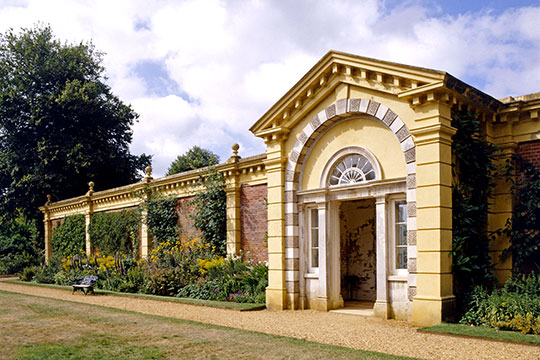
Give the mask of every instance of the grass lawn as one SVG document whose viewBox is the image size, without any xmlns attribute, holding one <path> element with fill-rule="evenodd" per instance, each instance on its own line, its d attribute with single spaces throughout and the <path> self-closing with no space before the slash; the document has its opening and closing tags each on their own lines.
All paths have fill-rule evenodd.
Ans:
<svg viewBox="0 0 540 360">
<path fill-rule="evenodd" d="M 366 352 L 290 338 L 164 317 L 154 316 L 84 304 L 18 294 L 0 291 L 0 332 L 2 336 L 2 358 L 21 359 L 108 359 L 122 360 L 127 359 L 333 359 L 403 359 L 405 358 L 371 352 Z"/>
<path fill-rule="evenodd" d="M 524 334 L 512 331 L 504 331 L 486 327 L 475 327 L 459 324 L 452 324 L 445 323 L 437 325 L 418 329 L 418 331 L 440 333 L 462 336 L 477 337 L 505 341 L 538 345 L 540 345 L 540 336 L 538 335 Z"/>
<path fill-rule="evenodd" d="M 204 300 L 188 298 L 179 298 L 167 296 L 162 296 L 143 294 L 127 293 L 96 289 L 94 293 L 102 295 L 110 295 L 150 299 L 155 300 L 175 302 L 196 305 L 230 309 L 242 311 L 248 311 L 261 309 L 265 309 L 265 304 L 237 303 L 233 302 L 220 301 Z M 72 290 L 72 286 L 68 286 L 49 284 L 43 284 L 32 282 L 28 282 L 17 280 L 3 280 L 3 282 L 30 286 L 47 287 L 68 290 Z"/>
</svg>

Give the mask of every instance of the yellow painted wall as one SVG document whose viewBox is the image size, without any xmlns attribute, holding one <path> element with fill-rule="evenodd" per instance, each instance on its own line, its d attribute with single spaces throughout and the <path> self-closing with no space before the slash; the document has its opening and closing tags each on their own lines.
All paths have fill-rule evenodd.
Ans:
<svg viewBox="0 0 540 360">
<path fill-rule="evenodd" d="M 315 189 L 320 187 L 320 180 L 326 165 L 332 156 L 338 151 L 350 146 L 360 146 L 370 151 L 377 159 L 380 166 L 383 179 L 390 179 L 404 177 L 406 176 L 405 162 L 401 148 L 399 143 L 392 132 L 384 125 L 377 121 L 366 118 L 357 118 L 340 122 L 336 125 L 325 132 L 319 140 L 314 145 L 305 163 L 302 180 L 302 190 L 311 189 Z"/>
</svg>

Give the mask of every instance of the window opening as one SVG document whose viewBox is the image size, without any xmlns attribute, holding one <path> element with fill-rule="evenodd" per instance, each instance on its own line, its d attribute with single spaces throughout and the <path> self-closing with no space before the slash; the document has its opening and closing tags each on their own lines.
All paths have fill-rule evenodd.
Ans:
<svg viewBox="0 0 540 360">
<path fill-rule="evenodd" d="M 396 269 L 407 269 L 407 206 L 406 202 L 401 201 L 395 203 L 395 212 L 396 210 L 395 219 L 395 245 L 396 265 Z"/>
<path fill-rule="evenodd" d="M 310 229 L 310 262 L 309 267 L 314 270 L 318 269 L 319 265 L 319 228 L 318 209 L 310 209 L 310 219 L 309 223 Z"/>
<path fill-rule="evenodd" d="M 338 162 L 331 171 L 330 174 L 329 184 L 332 186 L 339 185 L 345 185 L 369 181 L 375 179 L 375 171 L 373 165 L 369 162 L 367 158 L 359 154 L 354 154 L 345 157 Z"/>
</svg>

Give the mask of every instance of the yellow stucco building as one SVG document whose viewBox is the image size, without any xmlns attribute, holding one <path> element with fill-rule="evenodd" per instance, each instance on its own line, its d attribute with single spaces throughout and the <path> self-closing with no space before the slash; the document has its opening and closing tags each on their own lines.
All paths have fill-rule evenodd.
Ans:
<svg viewBox="0 0 540 360">
<path fill-rule="evenodd" d="M 244 159 L 236 154 L 216 168 L 224 174 L 227 181 L 228 253 L 237 253 L 251 241 L 245 226 L 251 208 L 243 205 L 254 196 L 267 197 L 267 212 L 264 227 L 267 232 L 267 256 L 269 271 L 269 285 L 266 293 L 268 309 L 316 309 L 324 311 L 340 308 L 348 301 L 360 301 L 371 304 L 375 316 L 408 320 L 420 325 L 432 325 L 452 317 L 455 305 L 452 275 L 452 137 L 456 130 L 451 125 L 452 108 L 466 106 L 479 114 L 487 139 L 503 149 L 503 158 L 521 150 L 522 143 L 540 151 L 540 94 L 497 100 L 444 72 L 404 65 L 332 51 L 322 59 L 250 128 L 253 133 L 264 140 L 267 148 L 266 154 Z M 140 200 L 131 195 L 134 189 L 150 186 L 165 194 L 180 197 L 188 195 L 187 185 L 196 178 L 196 172 L 190 172 L 153 180 L 150 175 L 141 183 L 48 204 L 41 208 L 45 215 L 46 255 L 51 256 L 50 234 L 54 221 L 75 213 L 90 214 L 137 205 Z M 488 225 L 493 229 L 501 227 L 512 212 L 512 199 L 507 186 L 501 182 L 496 189 Z M 498 278 L 503 279 L 511 271 L 511 262 L 497 263 L 498 255 L 509 244 L 502 238 L 492 249 Z M 150 240 L 142 223 L 142 256 L 148 254 Z"/>
</svg>

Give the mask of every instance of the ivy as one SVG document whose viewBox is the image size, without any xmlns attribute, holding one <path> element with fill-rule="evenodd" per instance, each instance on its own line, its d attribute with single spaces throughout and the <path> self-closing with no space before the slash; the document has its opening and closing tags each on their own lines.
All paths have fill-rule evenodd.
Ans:
<svg viewBox="0 0 540 360">
<path fill-rule="evenodd" d="M 110 255 L 120 253 L 137 255 L 139 244 L 139 238 L 140 212 L 136 210 L 124 210 L 124 211 L 105 213 L 99 213 L 93 214 L 89 229 L 92 246 L 94 251 L 99 251 L 106 255 Z"/>
<path fill-rule="evenodd" d="M 172 239 L 173 240 L 177 239 L 179 235 L 178 214 L 176 211 L 176 206 L 177 200 L 174 198 L 162 199 L 151 197 L 146 201 L 145 205 L 147 208 L 147 223 L 149 231 L 152 236 L 154 246 Z M 171 241 L 173 244 L 175 241 Z"/>
<path fill-rule="evenodd" d="M 503 259 L 511 253 L 513 264 L 514 272 L 528 273 L 532 270 L 540 271 L 540 171 L 519 155 L 515 155 L 507 161 L 505 169 L 506 179 L 511 186 L 511 192 L 514 197 L 514 204 L 512 218 L 508 220 L 505 227 L 502 231 L 510 239 L 510 246 L 502 254 Z"/>
<path fill-rule="evenodd" d="M 198 192 L 190 203 L 195 208 L 191 216 L 194 226 L 201 230 L 203 241 L 212 246 L 218 256 L 224 256 L 226 253 L 226 204 L 225 181 L 223 175 L 214 169 L 210 169 L 205 174 L 201 176 L 197 185 L 202 186 L 203 190 Z"/>
<path fill-rule="evenodd" d="M 74 254 L 79 254 L 81 250 L 84 250 L 85 246 L 85 216 L 79 213 L 78 215 L 66 216 L 62 223 L 55 227 L 52 234 L 52 242 L 53 254 L 65 257 Z"/>
<path fill-rule="evenodd" d="M 452 139 L 453 171 L 452 198 L 453 237 L 452 250 L 453 259 L 454 293 L 458 295 L 466 294 L 476 285 L 489 285 L 493 283 L 493 276 L 491 272 L 491 259 L 489 253 L 489 245 L 490 239 L 487 228 L 489 200 L 492 196 L 496 166 L 493 161 L 497 151 L 497 147 L 488 142 L 481 134 L 479 117 L 467 109 L 452 112 L 452 124 L 457 130 Z"/>
</svg>

